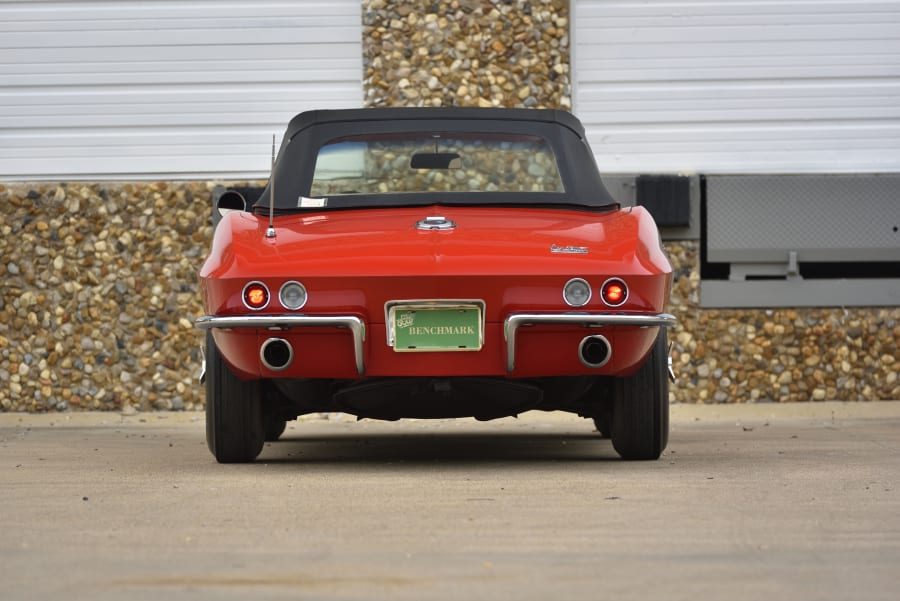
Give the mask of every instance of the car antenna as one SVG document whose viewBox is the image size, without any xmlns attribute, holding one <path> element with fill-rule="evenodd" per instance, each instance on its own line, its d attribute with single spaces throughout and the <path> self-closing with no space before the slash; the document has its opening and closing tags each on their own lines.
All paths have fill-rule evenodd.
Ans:
<svg viewBox="0 0 900 601">
<path fill-rule="evenodd" d="M 266 231 L 266 238 L 275 238 L 276 236 L 274 225 L 274 203 L 275 181 L 275 175 L 274 171 L 275 167 L 275 157 L 276 159 L 275 148 L 276 137 L 273 133 L 272 142 L 272 148 L 271 169 L 269 189 L 270 191 L 269 224 L 269 225 Z"/>
</svg>

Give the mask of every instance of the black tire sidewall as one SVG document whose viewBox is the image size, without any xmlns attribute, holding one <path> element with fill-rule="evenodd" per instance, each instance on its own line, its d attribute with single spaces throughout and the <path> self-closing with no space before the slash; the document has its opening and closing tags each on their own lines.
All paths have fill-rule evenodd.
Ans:
<svg viewBox="0 0 900 601">
<path fill-rule="evenodd" d="M 206 338 L 206 422 L 207 444 L 212 453 L 220 463 L 229 463 L 253 461 L 262 450 L 265 438 L 261 398 L 261 387 L 259 381 L 242 381 L 230 371 L 216 345 L 211 332 L 207 331 Z"/>
<path fill-rule="evenodd" d="M 614 381 L 612 426 L 611 430 L 613 446 L 623 459 L 640 460 L 657 460 L 668 444 L 669 422 L 667 338 L 665 329 L 661 330 L 648 357 L 633 377 L 619 378 Z"/>
</svg>

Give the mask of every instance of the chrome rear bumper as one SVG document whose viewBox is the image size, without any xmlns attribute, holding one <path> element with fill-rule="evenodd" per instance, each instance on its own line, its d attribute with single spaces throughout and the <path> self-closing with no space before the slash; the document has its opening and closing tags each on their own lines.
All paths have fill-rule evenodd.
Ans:
<svg viewBox="0 0 900 601">
<path fill-rule="evenodd" d="M 522 313 L 509 315 L 504 322 L 504 335 L 507 347 L 507 373 L 514 372 L 515 362 L 516 334 L 519 328 L 523 326 L 539 324 L 560 324 L 577 325 L 585 327 L 624 326 L 633 327 L 674 327 L 677 321 L 674 315 L 663 313 L 652 315 L 570 313 L 562 314 L 535 314 Z"/>
<path fill-rule="evenodd" d="M 252 328 L 278 331 L 299 327 L 329 327 L 349 329 L 353 337 L 354 353 L 357 372 L 360 376 L 365 374 L 364 346 L 366 327 L 362 319 L 352 316 L 259 315 L 247 316 L 202 316 L 195 321 L 195 327 L 204 330 L 215 328 L 223 329 Z M 507 350 L 507 372 L 514 372 L 515 363 L 516 333 L 520 327 L 538 324 L 564 324 L 595 328 L 612 326 L 673 328 L 677 321 L 674 315 L 663 313 L 652 315 L 569 313 L 563 314 L 538 314 L 520 313 L 508 316 L 504 321 L 504 334 Z"/>
<path fill-rule="evenodd" d="M 353 316 L 317 316 L 295 315 L 250 315 L 246 316 L 202 316 L 195 321 L 195 327 L 204 330 L 215 328 L 221 329 L 252 328 L 279 331 L 299 327 L 328 327 L 348 329 L 352 332 L 356 368 L 359 375 L 364 375 L 365 371 L 364 352 L 363 344 L 365 340 L 366 329 L 365 324 L 360 318 Z"/>
</svg>

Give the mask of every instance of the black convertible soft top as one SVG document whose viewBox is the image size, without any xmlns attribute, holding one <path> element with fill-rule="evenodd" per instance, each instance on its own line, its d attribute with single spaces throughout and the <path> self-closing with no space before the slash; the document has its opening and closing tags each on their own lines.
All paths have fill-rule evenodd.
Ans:
<svg viewBox="0 0 900 601">
<path fill-rule="evenodd" d="M 347 123 L 377 120 L 405 121 L 426 119 L 448 121 L 483 121 L 538 122 L 555 123 L 567 127 L 583 139 L 585 134 L 584 126 L 573 114 L 561 110 L 539 109 L 469 108 L 424 108 L 383 108 L 332 110 L 315 110 L 301 113 L 292 119 L 287 127 L 286 138 L 291 139 L 301 131 L 311 126 L 329 123 Z M 463 125 L 458 131 L 472 130 L 471 125 Z"/>
<path fill-rule="evenodd" d="M 309 195 L 316 160 L 320 147 L 335 139 L 358 135 L 415 132 L 488 133 L 523 134 L 539 136 L 549 144 L 556 156 L 565 192 L 480 192 L 454 193 L 449 192 L 360 194 L 330 197 L 326 206 L 316 211 L 368 207 L 434 205 L 545 206 L 566 206 L 591 210 L 610 210 L 618 206 L 603 185 L 582 124 L 575 116 L 565 111 L 545 109 L 461 108 L 383 108 L 307 111 L 296 116 L 289 122 L 277 157 L 273 175 L 275 179 L 275 209 L 278 214 L 305 212 L 311 209 L 298 208 L 298 198 Z M 268 211 L 271 180 L 253 207 L 256 212 Z"/>
</svg>

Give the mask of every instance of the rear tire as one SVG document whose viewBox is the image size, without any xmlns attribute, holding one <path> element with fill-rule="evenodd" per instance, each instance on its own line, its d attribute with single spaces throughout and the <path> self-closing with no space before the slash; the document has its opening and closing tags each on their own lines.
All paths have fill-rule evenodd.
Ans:
<svg viewBox="0 0 900 601">
<path fill-rule="evenodd" d="M 612 412 L 612 402 L 604 401 L 597 410 L 592 419 L 596 429 L 602 439 L 609 439 L 611 436 Z"/>
<path fill-rule="evenodd" d="M 260 380 L 243 382 L 231 372 L 217 348 L 211 332 L 207 331 L 206 338 L 206 423 L 208 447 L 219 463 L 232 463 L 251 462 L 258 456 L 263 447 L 265 435 L 261 397 L 262 393 Z"/>
<path fill-rule="evenodd" d="M 264 429 L 265 433 L 264 437 L 266 442 L 274 442 L 278 440 L 284 432 L 286 428 L 286 420 L 272 415 L 266 415 L 264 419 Z"/>
<path fill-rule="evenodd" d="M 625 460 L 657 460 L 668 442 L 669 422 L 667 344 L 666 330 L 661 329 L 651 353 L 636 374 L 630 377 L 615 379 L 613 386 L 613 411 L 611 427 L 611 436 L 613 445 L 618 454 Z"/>
</svg>

